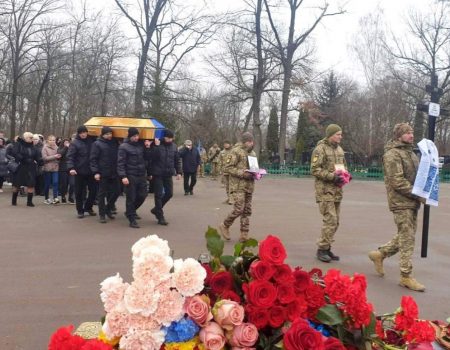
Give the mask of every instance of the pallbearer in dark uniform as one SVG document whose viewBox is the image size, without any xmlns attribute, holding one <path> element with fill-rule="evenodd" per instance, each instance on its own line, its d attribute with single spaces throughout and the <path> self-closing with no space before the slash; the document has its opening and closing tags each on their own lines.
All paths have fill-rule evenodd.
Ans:
<svg viewBox="0 0 450 350">
<path fill-rule="evenodd" d="M 119 182 L 117 172 L 117 165 L 118 143 L 113 137 L 112 129 L 106 126 L 101 129 L 101 136 L 96 140 L 92 146 L 90 158 L 90 166 L 96 180 L 99 184 L 98 198 L 99 216 L 99 221 L 102 223 L 106 223 L 106 216 L 111 219 L 114 219 L 112 212 L 119 194 Z"/>
<path fill-rule="evenodd" d="M 139 141 L 139 132 L 137 128 L 131 127 L 128 130 L 128 138 L 119 146 L 118 155 L 117 172 L 123 184 L 126 195 L 126 210 L 125 214 L 129 221 L 129 226 L 133 228 L 140 228 L 136 220 L 140 218 L 135 211 L 143 204 L 148 193 L 147 184 L 147 172 L 148 160 L 145 159 L 145 148 L 143 143 Z"/>
</svg>

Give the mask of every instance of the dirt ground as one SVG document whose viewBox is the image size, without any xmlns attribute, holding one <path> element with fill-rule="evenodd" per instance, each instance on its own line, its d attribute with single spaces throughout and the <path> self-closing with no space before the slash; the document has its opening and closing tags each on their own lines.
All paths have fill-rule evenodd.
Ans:
<svg viewBox="0 0 450 350">
<path fill-rule="evenodd" d="M 129 282 L 131 273 L 131 246 L 138 239 L 151 233 L 168 240 L 177 257 L 196 257 L 206 249 L 203 235 L 208 225 L 216 226 L 232 207 L 223 204 L 224 192 L 219 183 L 208 179 L 200 179 L 193 196 L 184 196 L 181 181 L 175 181 L 175 195 L 166 208 L 167 227 L 158 226 L 149 211 L 154 198 L 150 194 L 140 211 L 142 229 L 130 229 L 124 216 L 124 197 L 118 200 L 119 215 L 115 221 L 104 224 L 98 223 L 98 217 L 76 218 L 75 206 L 68 205 L 48 206 L 43 203 L 43 197 L 35 198 L 36 208 L 25 207 L 26 198 L 20 198 L 17 208 L 10 205 L 10 193 L 7 188 L 0 196 L 0 279 L 2 284 L 0 295 L 0 348 L 4 350 L 17 349 L 36 350 L 46 349 L 50 334 L 60 326 L 72 324 L 76 326 L 84 321 L 98 321 L 103 314 L 99 293 L 99 282 L 118 272 Z M 251 235 L 260 240 L 268 234 L 277 234 L 284 242 L 288 251 L 288 263 L 309 269 L 315 266 L 325 269 L 336 268 L 350 274 L 356 272 L 366 274 L 368 282 L 368 297 L 373 303 L 378 314 L 393 311 L 398 307 L 402 295 L 413 295 L 417 300 L 422 318 L 444 319 L 450 316 L 450 242 L 449 238 L 450 200 L 450 184 L 441 185 L 440 208 L 432 208 L 428 259 L 420 258 L 422 215 L 421 209 L 414 259 L 414 273 L 418 280 L 428 287 L 425 293 L 411 292 L 399 286 L 398 256 L 387 260 L 385 264 L 386 274 L 384 278 L 377 277 L 367 256 L 367 252 L 388 241 L 395 230 L 392 216 L 387 207 L 384 183 L 354 181 L 345 190 L 340 226 L 333 250 L 341 256 L 341 262 L 329 264 L 322 263 L 315 259 L 316 241 L 321 225 L 321 219 L 314 198 L 312 179 L 268 177 L 258 183 L 254 197 Z M 226 245 L 230 252 L 238 237 L 239 228 L 237 222 L 232 228 L 234 239 Z"/>
</svg>

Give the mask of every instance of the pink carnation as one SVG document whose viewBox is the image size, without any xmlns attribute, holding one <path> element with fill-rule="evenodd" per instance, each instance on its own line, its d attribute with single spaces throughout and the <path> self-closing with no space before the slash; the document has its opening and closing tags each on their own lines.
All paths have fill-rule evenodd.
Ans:
<svg viewBox="0 0 450 350">
<path fill-rule="evenodd" d="M 199 262 L 192 258 L 188 258 L 183 261 L 182 259 L 178 259 L 174 261 L 174 272 L 172 276 L 173 285 L 183 296 L 187 297 L 192 296 L 200 292 L 204 289 L 204 281 L 206 277 L 206 272 Z"/>
<path fill-rule="evenodd" d="M 147 317 L 137 314 L 132 314 L 134 315 L 129 315 L 128 320 L 128 328 L 130 329 L 141 330 L 148 330 L 146 331 L 155 330 L 159 330 L 161 327 L 160 323 L 153 317 Z"/>
<path fill-rule="evenodd" d="M 156 235 L 151 235 L 146 237 L 142 238 L 138 241 L 132 246 L 133 259 L 141 257 L 143 251 L 147 249 L 153 249 L 157 251 L 161 254 L 165 256 L 170 256 L 170 249 L 167 241 L 160 238 Z"/>
<path fill-rule="evenodd" d="M 164 341 L 165 336 L 163 331 L 159 330 L 154 330 L 150 331 L 144 330 L 130 330 L 127 334 L 120 339 L 120 349 L 127 350 L 159 350 Z"/>
<path fill-rule="evenodd" d="M 156 320 L 165 326 L 169 326 L 173 321 L 177 321 L 181 319 L 184 315 L 184 305 L 185 299 L 177 290 L 163 289 L 159 290 L 160 296 L 158 306 L 154 316 Z"/>
<path fill-rule="evenodd" d="M 133 276 L 135 280 L 144 283 L 152 282 L 156 285 L 164 281 L 169 280 L 171 276 L 170 272 L 173 266 L 173 259 L 169 256 L 163 255 L 160 251 L 153 248 L 149 248 L 142 251 L 139 257 L 133 258 Z"/>
<path fill-rule="evenodd" d="M 100 283 L 102 292 L 100 295 L 101 299 L 104 304 L 104 308 L 106 312 L 111 312 L 123 299 L 125 291 L 129 285 L 128 283 L 123 283 L 123 279 L 120 276 L 118 272 L 115 276 L 108 277 L 104 281 Z"/>
<path fill-rule="evenodd" d="M 135 314 L 139 313 L 143 316 L 149 316 L 155 312 L 158 305 L 159 297 L 159 293 L 155 289 L 153 283 L 146 283 L 146 284 L 135 281 L 128 287 L 125 293 L 124 298 L 124 302 L 126 308 L 130 314 Z"/>
<path fill-rule="evenodd" d="M 118 337 L 120 337 L 127 333 L 128 330 L 129 314 L 125 312 L 120 312 L 114 311 L 107 314 L 102 329 L 108 339 L 112 339 Z"/>
</svg>

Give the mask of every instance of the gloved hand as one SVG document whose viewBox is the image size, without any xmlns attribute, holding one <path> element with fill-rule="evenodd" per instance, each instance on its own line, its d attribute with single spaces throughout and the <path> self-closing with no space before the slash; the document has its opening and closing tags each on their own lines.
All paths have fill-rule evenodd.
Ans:
<svg viewBox="0 0 450 350">
<path fill-rule="evenodd" d="M 253 179 L 253 174 L 249 172 L 245 171 L 243 174 L 243 178 L 248 180 Z"/>
<path fill-rule="evenodd" d="M 334 181 L 333 179 L 334 184 L 337 184 L 335 185 L 340 186 L 344 184 L 345 182 L 344 178 L 340 175 L 342 174 L 335 174 Z"/>
</svg>

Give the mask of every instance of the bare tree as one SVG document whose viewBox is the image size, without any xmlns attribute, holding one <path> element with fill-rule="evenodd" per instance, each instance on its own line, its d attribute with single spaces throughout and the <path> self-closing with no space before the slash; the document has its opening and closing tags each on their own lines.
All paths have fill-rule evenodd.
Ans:
<svg viewBox="0 0 450 350">
<path fill-rule="evenodd" d="M 124 15 L 135 29 L 141 44 L 141 48 L 135 86 L 135 116 L 141 116 L 143 112 L 143 94 L 145 75 L 145 69 L 147 62 L 149 49 L 151 44 L 151 41 L 158 24 L 158 20 L 163 10 L 170 2 L 170 0 L 134 0 L 139 9 L 137 14 L 133 16 L 133 10 L 130 5 L 126 4 L 124 0 L 115 0 L 116 4 Z"/>
<path fill-rule="evenodd" d="M 53 12 L 57 9 L 59 0 L 9 0 L 0 2 L 0 12 L 3 13 L 3 22 L 0 26 L 0 32 L 7 38 L 11 57 L 11 100 L 10 123 L 10 136 L 12 137 L 16 134 L 17 102 L 19 80 L 30 68 L 34 62 L 32 52 L 38 48 L 35 38 L 44 28 L 39 24 L 45 16 Z"/>
<path fill-rule="evenodd" d="M 285 157 L 289 95 L 291 90 L 291 86 L 294 67 L 301 64 L 303 59 L 311 54 L 311 50 L 307 49 L 303 52 L 302 57 L 296 58 L 295 55 L 298 54 L 299 48 L 304 47 L 307 40 L 320 22 L 326 17 L 342 14 L 344 10 L 330 11 L 328 3 L 324 2 L 321 7 L 317 7 L 318 13 L 309 26 L 300 33 L 296 33 L 296 20 L 304 4 L 304 0 L 286 0 L 283 2 L 287 3 L 289 12 L 289 26 L 287 38 L 284 42 L 281 38 L 282 33 L 280 26 L 276 24 L 273 8 L 270 4 L 270 0 L 264 0 L 265 7 L 269 20 L 270 26 L 274 34 L 276 40 L 272 44 L 277 53 L 283 67 L 283 86 L 281 110 L 280 125 L 280 133 L 279 152 L 282 163 Z"/>
</svg>

